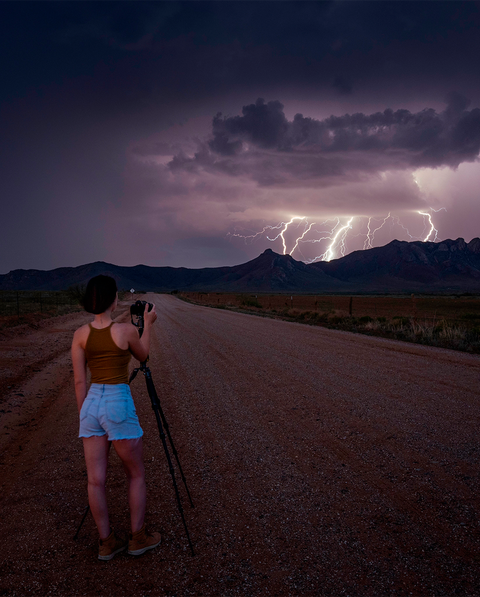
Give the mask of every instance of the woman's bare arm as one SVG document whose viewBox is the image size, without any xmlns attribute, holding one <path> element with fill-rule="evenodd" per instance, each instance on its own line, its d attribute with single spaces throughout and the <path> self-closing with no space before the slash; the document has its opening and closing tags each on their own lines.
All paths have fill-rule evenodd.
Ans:
<svg viewBox="0 0 480 597">
<path fill-rule="evenodd" d="M 74 374 L 75 392 L 78 410 L 80 412 L 83 403 L 87 394 L 87 366 L 84 348 L 83 348 L 82 343 L 84 332 L 82 327 L 75 332 L 72 343 L 71 352 L 72 362 Z"/>
<path fill-rule="evenodd" d="M 151 328 L 157 317 L 154 305 L 151 311 L 149 313 L 147 310 L 148 305 L 146 305 L 144 315 L 144 326 L 141 338 L 139 336 L 137 331 L 133 325 L 130 330 L 129 328 L 128 339 L 129 349 L 134 357 L 141 362 L 145 361 L 149 355 L 150 347 L 150 336 Z"/>
</svg>

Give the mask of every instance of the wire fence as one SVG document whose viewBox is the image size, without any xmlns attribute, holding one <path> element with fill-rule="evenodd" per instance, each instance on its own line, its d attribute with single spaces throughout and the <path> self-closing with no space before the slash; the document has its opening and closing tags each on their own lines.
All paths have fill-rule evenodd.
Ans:
<svg viewBox="0 0 480 597">
<path fill-rule="evenodd" d="M 416 321 L 423 321 L 433 323 L 443 320 L 464 324 L 468 327 L 480 325 L 480 297 L 476 296 L 463 297 L 447 296 L 424 296 L 410 295 L 406 296 L 338 295 L 294 295 L 254 294 L 248 293 L 240 294 L 220 293 L 182 292 L 181 294 L 191 301 L 207 305 L 243 308 L 273 313 L 298 312 L 327 313 L 332 316 L 369 317 L 375 319 L 381 318 L 394 319 L 406 318 Z"/>
<path fill-rule="evenodd" d="M 74 310 L 79 306 L 78 299 L 71 292 L 65 291 L 0 291 L 0 315 L 5 316 L 15 316 L 19 317 L 23 315 L 35 313 L 54 315 Z"/>
</svg>

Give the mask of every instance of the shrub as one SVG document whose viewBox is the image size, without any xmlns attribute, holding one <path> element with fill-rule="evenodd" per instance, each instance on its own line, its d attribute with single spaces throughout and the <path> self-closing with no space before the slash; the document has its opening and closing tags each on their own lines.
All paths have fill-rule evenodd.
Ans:
<svg viewBox="0 0 480 597">
<path fill-rule="evenodd" d="M 328 319 L 328 322 L 335 325 L 341 323 L 342 323 L 345 321 L 345 317 L 334 315 Z"/>
<path fill-rule="evenodd" d="M 317 314 L 310 311 L 304 311 L 299 314 L 298 317 L 299 320 L 308 320 L 316 318 Z"/>
<path fill-rule="evenodd" d="M 374 331 L 383 329 L 382 322 L 378 321 L 372 320 L 367 322 L 364 326 L 364 329 Z"/>
<path fill-rule="evenodd" d="M 410 319 L 406 317 L 402 316 L 395 316 L 391 319 L 393 319 L 392 324 L 393 326 L 398 327 L 406 326 L 410 324 Z"/>
<path fill-rule="evenodd" d="M 358 319 L 360 320 L 358 320 L 360 324 L 364 324 L 369 323 L 373 321 L 373 318 L 367 315 L 368 316 L 363 316 Z"/>
<path fill-rule="evenodd" d="M 259 303 L 257 299 L 247 298 L 243 298 L 241 304 L 242 306 L 258 308 L 261 309 L 262 305 Z"/>
<path fill-rule="evenodd" d="M 72 300 L 82 306 L 86 290 L 86 286 L 78 284 L 72 286 L 68 288 L 66 292 L 68 297 L 72 299 Z"/>
</svg>

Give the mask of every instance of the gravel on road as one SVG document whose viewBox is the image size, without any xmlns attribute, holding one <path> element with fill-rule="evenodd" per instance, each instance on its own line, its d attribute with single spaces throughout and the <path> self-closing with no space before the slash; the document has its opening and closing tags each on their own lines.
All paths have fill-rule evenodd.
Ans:
<svg viewBox="0 0 480 597">
<path fill-rule="evenodd" d="M 148 365 L 196 508 L 190 508 L 178 470 L 175 475 L 196 556 L 191 557 L 153 411 L 142 374 L 131 385 L 143 430 L 148 492 L 148 525 L 163 534 L 162 546 L 137 558 L 122 553 L 110 562 L 97 561 L 96 530 L 89 515 L 76 541 L 72 540 L 86 505 L 86 478 L 75 403 L 69 349 L 73 330 L 90 318 L 85 314 L 57 317 L 33 330 L 1 338 L 0 416 L 1 532 L 6 544 L 0 555 L 0 595 L 277 596 L 480 595 L 480 447 L 478 437 L 480 413 L 480 358 L 476 356 L 192 305 L 165 294 L 142 297 L 156 303 L 158 315 Z M 112 450 L 108 486 L 112 525 L 120 531 L 129 529 L 126 487 L 121 463 Z M 126 310 L 117 320 L 128 318 Z"/>
</svg>

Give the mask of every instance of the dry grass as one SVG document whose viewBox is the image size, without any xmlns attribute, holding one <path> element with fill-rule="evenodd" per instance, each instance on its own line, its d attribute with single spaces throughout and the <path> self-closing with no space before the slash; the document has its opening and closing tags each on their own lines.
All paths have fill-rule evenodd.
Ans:
<svg viewBox="0 0 480 597">
<path fill-rule="evenodd" d="M 480 298 L 475 296 L 402 296 L 398 297 L 384 296 L 357 296 L 269 295 L 246 294 L 204 293 L 179 293 L 180 297 L 187 301 L 213 307 L 245 311 L 265 316 L 276 317 L 292 321 L 401 340 L 475 353 L 480 353 Z"/>
</svg>

